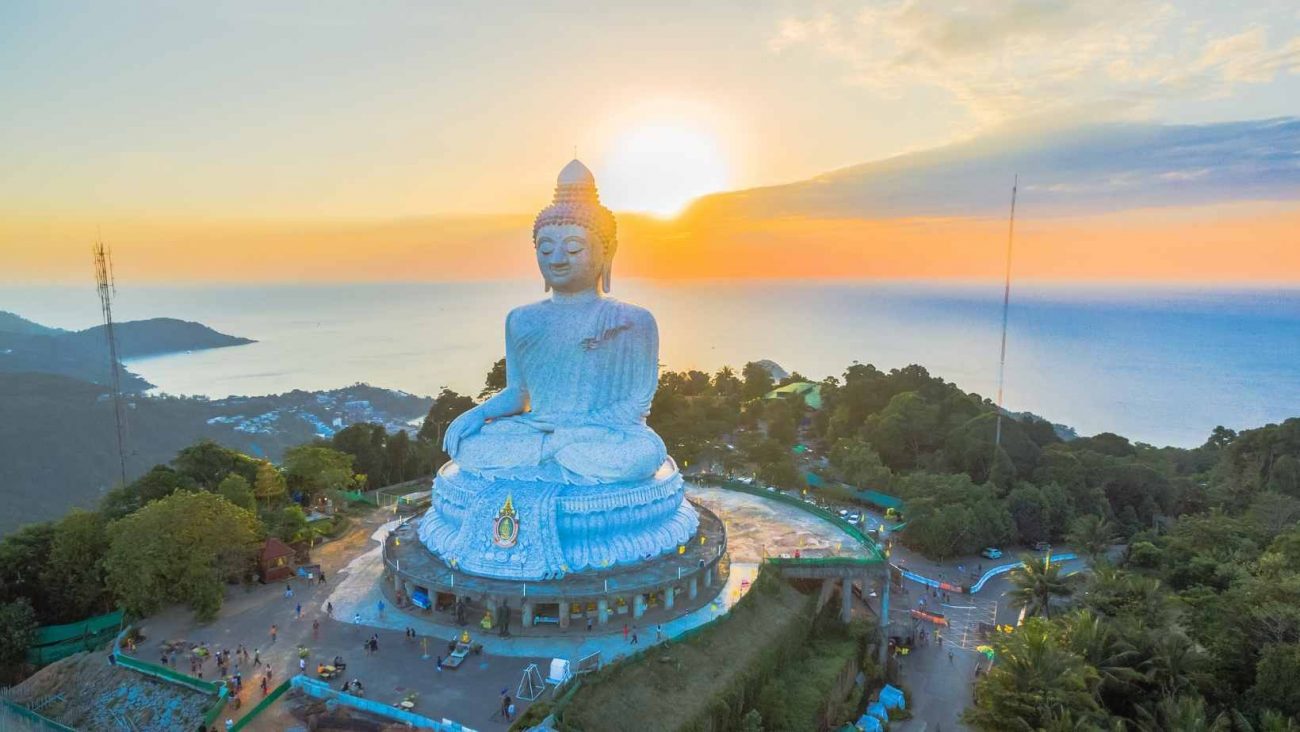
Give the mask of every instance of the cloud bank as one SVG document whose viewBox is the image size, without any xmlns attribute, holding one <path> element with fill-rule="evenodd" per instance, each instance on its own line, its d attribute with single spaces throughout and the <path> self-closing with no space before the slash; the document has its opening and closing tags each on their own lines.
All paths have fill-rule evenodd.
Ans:
<svg viewBox="0 0 1300 732">
<path fill-rule="evenodd" d="M 696 216 L 804 216 L 827 218 L 1002 215 L 1006 212 L 1013 175 L 1020 174 L 1022 202 L 1034 216 L 1086 214 L 1150 207 L 1198 205 L 1223 202 L 1300 200 L 1300 117 L 1182 126 L 1129 123 L 1098 124 L 1065 131 L 997 135 L 847 168 L 801 182 L 713 196 L 698 201 L 692 211 Z"/>
<path fill-rule="evenodd" d="M 1198 15 L 1161 0 L 905 0 L 868 4 L 849 10 L 784 19 L 768 42 L 777 54 L 810 48 L 844 62 L 847 80 L 887 95 L 900 95 L 919 84 L 945 91 L 987 126 L 1015 120 L 1066 120 L 1131 118 L 1149 113 L 1156 102 L 1172 99 L 1212 99 L 1229 95 L 1239 85 L 1267 83 L 1279 75 L 1300 73 L 1300 39 L 1294 9 L 1281 4 L 1267 13 L 1254 13 L 1244 26 L 1226 32 L 1211 12 L 1224 13 L 1228 5 Z M 1226 13 L 1227 19 L 1241 24 L 1235 13 Z"/>
</svg>

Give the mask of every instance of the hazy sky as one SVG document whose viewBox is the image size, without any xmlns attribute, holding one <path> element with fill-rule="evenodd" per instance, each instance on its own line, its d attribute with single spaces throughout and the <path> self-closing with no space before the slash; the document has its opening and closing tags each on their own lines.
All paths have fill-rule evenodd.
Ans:
<svg viewBox="0 0 1300 732">
<path fill-rule="evenodd" d="M 759 2 L 311 2 L 129 3 L 6 0 L 0 8 L 0 213 L 30 217 L 378 218 L 475 213 L 531 213 L 544 203 L 557 171 L 575 151 L 594 168 L 607 201 L 620 210 L 670 210 L 683 196 L 802 179 L 840 167 L 964 138 L 1002 126 L 1043 126 L 1117 118 L 1199 123 L 1300 113 L 1300 6 L 1292 0 L 1241 2 L 1151 2 L 1147 0 L 912 0 L 869 3 Z"/>
</svg>

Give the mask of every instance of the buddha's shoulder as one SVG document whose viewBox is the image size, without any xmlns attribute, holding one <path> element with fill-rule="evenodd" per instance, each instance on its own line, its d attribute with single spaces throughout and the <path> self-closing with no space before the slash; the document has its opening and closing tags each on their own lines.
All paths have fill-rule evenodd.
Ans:
<svg viewBox="0 0 1300 732">
<path fill-rule="evenodd" d="M 637 325 L 654 325 L 655 321 L 654 317 L 650 311 L 644 307 L 611 298 L 608 298 L 604 301 L 617 308 L 620 316 Z"/>
<path fill-rule="evenodd" d="M 643 307 L 612 298 L 605 298 L 600 301 L 600 307 L 616 313 L 617 317 L 636 325 L 655 326 L 655 319 L 649 310 Z M 535 302 L 515 307 L 507 314 L 507 324 L 524 325 L 552 315 L 556 312 L 557 306 L 549 300 L 541 300 Z"/>
</svg>

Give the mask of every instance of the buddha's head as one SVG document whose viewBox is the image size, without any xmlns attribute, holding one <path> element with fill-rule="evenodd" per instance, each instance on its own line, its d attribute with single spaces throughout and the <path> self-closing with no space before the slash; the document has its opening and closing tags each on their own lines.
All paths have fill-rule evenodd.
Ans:
<svg viewBox="0 0 1300 732">
<path fill-rule="evenodd" d="M 548 290 L 566 293 L 576 293 L 600 288 L 607 293 L 610 289 L 611 264 L 617 247 L 616 224 L 613 213 L 600 203 L 593 174 L 576 158 L 564 167 L 558 177 L 553 203 L 538 214 L 534 224 L 533 237 L 537 261 Z"/>
</svg>

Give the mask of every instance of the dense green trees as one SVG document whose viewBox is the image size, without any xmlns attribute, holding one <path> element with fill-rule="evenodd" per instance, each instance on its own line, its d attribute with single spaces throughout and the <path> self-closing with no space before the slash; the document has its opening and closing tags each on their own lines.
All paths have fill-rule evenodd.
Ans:
<svg viewBox="0 0 1300 732">
<path fill-rule="evenodd" d="M 215 488 L 219 482 L 229 475 L 234 474 L 239 476 L 250 483 L 255 479 L 259 461 L 240 452 L 221 446 L 210 440 L 202 440 L 181 450 L 171 464 L 177 472 L 190 478 L 198 485 L 209 490 Z"/>
<path fill-rule="evenodd" d="M 887 488 L 892 478 L 892 473 L 869 443 L 863 440 L 854 438 L 841 438 L 834 443 L 829 455 L 830 466 L 837 472 L 840 479 L 849 484 L 860 488 L 871 489 Z"/>
<path fill-rule="evenodd" d="M 211 617 L 220 607 L 227 583 L 252 577 L 255 551 L 269 533 L 291 543 L 305 542 L 317 536 L 298 500 L 309 502 L 321 492 L 359 485 L 351 466 L 355 457 L 318 443 L 291 449 L 286 470 L 206 441 L 182 449 L 170 465 L 158 465 L 138 479 L 105 495 L 99 512 L 73 511 L 59 521 L 26 526 L 0 540 L 0 622 L 9 626 L 0 646 L 0 675 L 15 672 L 26 651 L 29 626 L 69 623 L 121 607 L 135 613 L 147 613 L 169 602 L 187 602 L 201 617 Z M 402 465 L 418 447 L 404 431 L 382 439 L 383 455 L 388 465 Z M 374 434 L 369 425 L 348 434 Z M 295 496 L 288 494 L 291 480 Z"/>
<path fill-rule="evenodd" d="M 218 483 L 216 493 L 234 504 L 251 512 L 255 512 L 257 508 L 257 501 L 253 489 L 248 480 L 238 473 L 231 473 Z"/>
<path fill-rule="evenodd" d="M 104 560 L 108 586 L 126 609 L 137 614 L 149 614 L 168 602 L 182 602 L 191 606 L 200 618 L 212 618 L 220 607 L 226 581 L 239 578 L 250 570 L 258 539 L 258 522 L 253 514 L 214 494 L 181 492 L 151 503 L 109 527 L 110 546 Z"/>
<path fill-rule="evenodd" d="M 269 462 L 264 462 L 258 466 L 253 490 L 257 502 L 262 506 L 269 509 L 283 502 L 287 497 L 287 487 L 285 478 L 281 471 Z"/>
<path fill-rule="evenodd" d="M 46 617 L 54 623 L 67 623 L 111 610 L 112 597 L 105 585 L 103 560 L 109 545 L 107 523 L 101 514 L 75 509 L 56 524 L 48 554 L 41 568 L 41 586 L 45 588 L 48 604 Z"/>
<path fill-rule="evenodd" d="M 288 449 L 285 454 L 283 473 L 288 489 L 309 499 L 317 495 L 331 491 L 350 490 L 365 482 L 354 473 L 352 467 L 353 459 L 351 455 L 330 448 L 314 445 L 303 445 Z"/>
<path fill-rule="evenodd" d="M 1155 471 L 1174 489 L 1180 479 L 1205 484 L 1208 509 L 1176 518 L 1158 512 L 1154 529 L 1137 533 L 1117 567 L 1097 559 L 1116 528 L 1099 516 L 1082 516 L 1074 523 L 1071 540 L 1098 564 L 1072 599 L 1073 610 L 1034 622 L 1035 634 L 1044 629 L 1060 651 L 1076 658 L 1097 679 L 1089 688 L 1098 708 L 1072 707 L 1071 719 L 1089 729 L 1178 730 L 1283 730 L 1300 728 L 1300 527 L 1293 498 L 1269 479 L 1270 472 L 1295 446 L 1288 442 L 1294 421 L 1237 434 L 1220 429 L 1187 461 L 1106 435 L 1081 452 L 1087 480 L 1103 486 L 1127 460 L 1147 462 L 1128 465 Z M 991 672 L 977 684 L 976 704 L 966 718 L 979 729 L 1031 729 L 1042 720 L 1041 710 L 1024 692 L 1033 690 L 1018 659 L 1010 657 L 1028 626 L 1012 633 Z M 1138 470 L 1122 470 L 1123 480 L 1139 480 L 1160 512 L 1160 484 Z M 1017 597 L 1041 607 L 1045 582 L 1034 580 Z M 1053 674 L 1063 663 L 1058 659 L 1043 662 L 1028 678 Z M 1219 456 L 1212 465 L 1201 459 L 1210 451 Z M 1035 565 L 1033 575 L 1047 574 Z"/>
<path fill-rule="evenodd" d="M 484 387 L 479 393 L 478 398 L 482 400 L 489 398 L 502 390 L 507 386 L 506 369 L 506 362 L 504 356 L 495 362 L 487 374 Z"/>
<path fill-rule="evenodd" d="M 748 400 L 760 398 L 773 389 L 775 384 L 771 371 L 765 366 L 756 362 L 749 362 L 744 365 L 742 372 L 743 385 L 741 391 L 741 398 Z"/>
<path fill-rule="evenodd" d="M 0 603 L 0 680 L 10 684 L 18 681 L 18 670 L 25 662 L 28 648 L 34 639 L 37 628 L 36 615 L 29 601 L 25 597 L 8 602 Z"/>
<path fill-rule="evenodd" d="M 405 481 L 432 474 L 434 457 L 441 450 L 433 445 L 431 440 L 412 439 L 406 430 L 399 430 L 390 434 L 381 424 L 359 423 L 351 425 L 336 433 L 328 443 L 328 447 L 353 457 L 353 471 L 365 477 L 365 488 L 372 489 Z"/>
<path fill-rule="evenodd" d="M 966 474 L 941 474 L 918 471 L 900 477 L 894 481 L 894 491 L 906 500 L 909 524 L 902 541 L 928 556 L 943 558 L 977 552 L 981 547 L 1002 545 L 1015 537 L 1014 519 L 992 485 L 976 485 Z"/>
</svg>

